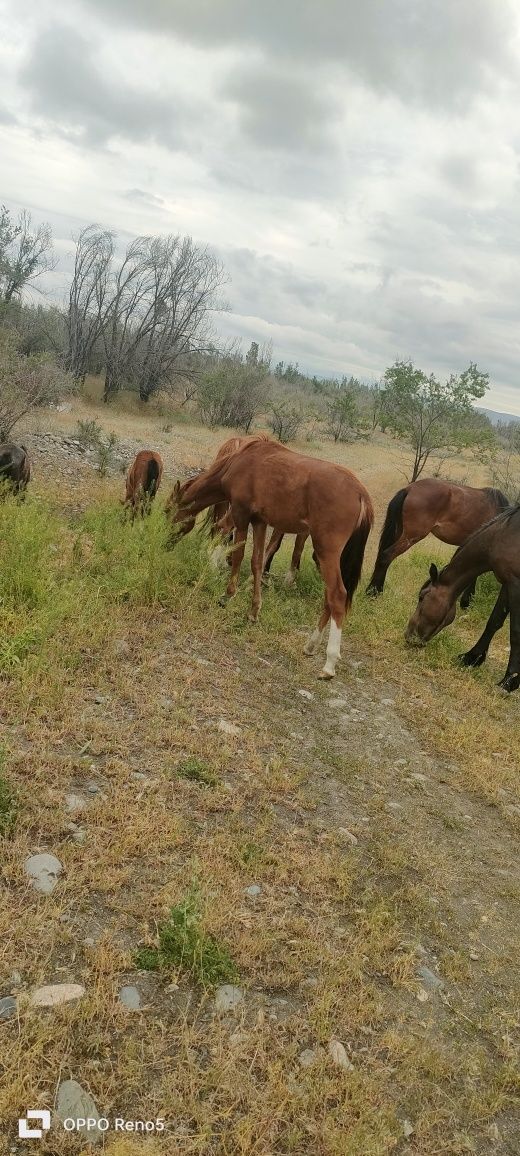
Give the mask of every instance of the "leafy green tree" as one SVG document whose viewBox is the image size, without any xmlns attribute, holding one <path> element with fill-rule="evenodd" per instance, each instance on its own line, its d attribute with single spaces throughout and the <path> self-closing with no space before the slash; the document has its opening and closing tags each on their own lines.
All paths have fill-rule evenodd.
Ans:
<svg viewBox="0 0 520 1156">
<path fill-rule="evenodd" d="M 359 415 L 355 397 L 351 389 L 343 389 L 327 404 L 327 412 L 328 420 L 327 431 L 335 442 L 348 440 L 354 436 L 359 426 Z"/>
<path fill-rule="evenodd" d="M 461 450 L 466 447 L 480 447 L 489 435 L 483 423 L 476 418 L 473 402 L 484 396 L 489 384 L 489 374 L 481 372 L 473 362 L 459 375 L 452 375 L 442 384 L 431 374 L 427 375 L 410 361 L 397 360 L 384 374 L 382 403 L 386 426 L 409 443 L 413 452 L 413 466 L 410 480 L 414 481 L 423 471 L 432 452 L 441 449 Z"/>
</svg>

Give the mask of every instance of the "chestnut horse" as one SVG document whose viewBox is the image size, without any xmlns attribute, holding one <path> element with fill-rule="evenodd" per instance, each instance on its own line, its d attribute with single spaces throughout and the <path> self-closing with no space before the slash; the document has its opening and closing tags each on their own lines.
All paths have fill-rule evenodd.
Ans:
<svg viewBox="0 0 520 1156">
<path fill-rule="evenodd" d="M 492 571 L 502 586 L 499 596 L 482 636 L 471 650 L 459 657 L 463 665 L 478 666 L 485 660 L 489 643 L 510 613 L 510 656 L 506 672 L 499 685 L 509 693 L 520 686 L 520 504 L 502 513 L 473 534 L 455 553 L 449 563 L 439 573 L 436 566 L 432 564 L 429 579 L 420 590 L 418 604 L 408 623 L 405 638 L 410 645 L 423 645 L 453 621 L 458 596 L 468 583 L 484 572 Z"/>
<path fill-rule="evenodd" d="M 31 473 L 29 456 L 25 447 L 10 443 L 1 443 L 0 448 L 0 483 L 7 482 L 16 494 L 23 494 L 30 480 Z"/>
<path fill-rule="evenodd" d="M 342 624 L 360 578 L 366 542 L 373 520 L 373 506 L 367 490 L 350 470 L 335 464 L 301 455 L 263 436 L 250 436 L 237 451 L 215 462 L 195 478 L 181 485 L 177 483 L 169 503 L 178 537 L 189 531 L 200 511 L 225 500 L 229 503 L 236 531 L 230 578 L 226 590 L 227 599 L 235 594 L 249 526 L 253 526 L 253 552 L 252 556 L 253 592 L 251 619 L 255 622 L 261 606 L 261 582 L 267 525 L 282 533 L 310 534 L 325 586 L 325 600 L 322 614 L 305 647 L 305 653 L 314 655 L 328 622 L 330 626 L 325 665 L 319 677 L 333 678 L 340 651 Z"/>
<path fill-rule="evenodd" d="M 210 532 L 212 538 L 219 536 L 227 547 L 227 557 L 228 563 L 231 567 L 231 554 L 229 550 L 233 540 L 234 525 L 229 503 L 223 502 L 215 505 L 210 512 L 209 520 Z M 285 582 L 288 586 L 293 584 L 300 565 L 303 550 L 308 533 L 297 535 L 289 568 L 285 576 Z M 284 538 L 283 534 L 274 529 L 266 549 L 263 572 L 264 576 L 268 575 L 273 557 L 280 547 Z M 215 461 L 221 460 L 242 447 L 249 439 L 249 435 L 229 438 L 219 449 L 216 455 Z M 221 557 L 221 548 L 218 543 L 210 556 L 214 565 L 218 567 Z"/>
<path fill-rule="evenodd" d="M 138 452 L 126 478 L 126 495 L 122 502 L 124 506 L 131 509 L 131 516 L 133 521 L 139 511 L 143 517 L 150 512 L 152 502 L 160 485 L 163 469 L 162 457 L 156 452 L 149 450 L 143 450 Z"/>
<path fill-rule="evenodd" d="M 368 594 L 376 595 L 382 593 L 387 572 L 392 561 L 430 533 L 446 544 L 459 546 L 475 531 L 509 505 L 508 500 L 502 492 L 491 487 L 477 488 L 451 483 L 435 478 L 419 479 L 398 491 L 389 503 L 381 535 L 374 570 L 367 589 Z M 466 608 L 474 593 L 475 583 L 471 583 L 461 596 L 461 607 Z"/>
</svg>

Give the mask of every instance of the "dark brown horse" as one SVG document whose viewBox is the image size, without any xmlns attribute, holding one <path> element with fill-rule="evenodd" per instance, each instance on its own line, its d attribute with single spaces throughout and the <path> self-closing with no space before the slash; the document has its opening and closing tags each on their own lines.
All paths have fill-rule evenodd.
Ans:
<svg viewBox="0 0 520 1156">
<path fill-rule="evenodd" d="M 446 567 L 439 573 L 435 565 L 430 566 L 430 578 L 421 588 L 417 607 L 406 628 L 406 640 L 411 644 L 424 644 L 452 622 L 455 616 L 457 598 L 470 582 L 484 572 L 492 571 L 502 586 L 499 596 L 482 636 L 471 650 L 460 656 L 462 664 L 476 667 L 485 660 L 490 641 L 510 613 L 510 656 L 506 672 L 499 685 L 509 692 L 517 689 L 520 684 L 520 506 L 516 505 L 505 511 L 473 534 L 456 552 Z"/>
<path fill-rule="evenodd" d="M 363 484 L 348 470 L 338 465 L 298 454 L 265 437 L 249 437 L 240 449 L 217 461 L 195 478 L 181 486 L 178 482 L 169 503 L 178 536 L 189 532 L 199 511 L 226 500 L 229 504 L 236 529 L 231 571 L 226 593 L 228 599 L 235 594 L 249 526 L 253 526 L 253 596 L 251 618 L 256 621 L 261 604 L 261 582 L 267 525 L 283 533 L 310 534 L 326 590 L 323 613 L 305 648 L 307 654 L 315 654 L 326 625 L 330 621 L 326 662 L 320 677 L 332 678 L 340 652 L 342 624 L 360 578 L 366 541 L 373 522 L 372 502 Z"/>
<path fill-rule="evenodd" d="M 31 473 L 30 462 L 27 450 L 24 446 L 18 446 L 13 443 L 1 443 L 0 448 L 0 483 L 7 482 L 12 490 L 17 494 L 24 494 L 30 479 Z"/>
<path fill-rule="evenodd" d="M 152 502 L 160 485 L 163 469 L 162 457 L 156 452 L 149 450 L 141 450 L 136 456 L 126 478 L 126 494 L 122 504 L 131 510 L 132 521 L 140 511 L 142 517 L 150 511 Z"/>
<path fill-rule="evenodd" d="M 382 593 L 387 572 L 392 561 L 430 533 L 446 544 L 459 546 L 475 531 L 509 505 L 508 499 L 499 490 L 488 487 L 477 488 L 451 483 L 434 478 L 416 480 L 397 492 L 389 503 L 380 539 L 375 567 L 366 592 L 373 595 Z M 474 583 L 463 592 L 460 605 L 466 608 L 474 592 Z"/>
</svg>

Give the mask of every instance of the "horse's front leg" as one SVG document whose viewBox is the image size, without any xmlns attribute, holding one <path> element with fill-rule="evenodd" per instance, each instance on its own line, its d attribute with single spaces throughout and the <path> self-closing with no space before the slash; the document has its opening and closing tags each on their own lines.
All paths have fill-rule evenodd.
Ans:
<svg viewBox="0 0 520 1156">
<path fill-rule="evenodd" d="M 308 533 L 304 532 L 296 536 L 295 542 L 291 559 L 290 567 L 285 576 L 285 582 L 286 586 L 293 586 L 296 576 L 300 568 L 301 559 Z"/>
<path fill-rule="evenodd" d="M 498 685 L 509 693 L 517 689 L 520 685 L 520 579 L 513 579 L 508 585 L 508 592 L 510 619 L 510 655 L 507 669 L 505 675 Z"/>
<path fill-rule="evenodd" d="M 262 581 L 262 576 L 264 564 L 265 542 L 267 527 L 265 523 L 256 521 L 253 525 L 253 549 L 251 562 L 251 566 L 253 577 L 253 592 L 252 607 L 250 615 L 250 621 L 256 622 L 262 601 L 261 593 Z"/>
<path fill-rule="evenodd" d="M 508 593 L 506 587 L 502 585 L 497 600 L 482 634 L 474 646 L 468 651 L 460 655 L 458 659 L 463 666 L 478 667 L 485 661 L 490 644 L 495 634 L 502 626 L 509 612 Z"/>
<path fill-rule="evenodd" d="M 240 569 L 244 555 L 246 542 L 247 538 L 248 526 L 243 529 L 236 529 L 231 559 L 231 569 L 226 591 L 219 601 L 222 606 L 226 605 L 227 601 L 236 594 Z"/>
</svg>

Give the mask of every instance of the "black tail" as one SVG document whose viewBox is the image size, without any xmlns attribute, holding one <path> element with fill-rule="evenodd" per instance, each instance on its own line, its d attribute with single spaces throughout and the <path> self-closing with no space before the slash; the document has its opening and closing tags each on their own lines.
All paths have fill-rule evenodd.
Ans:
<svg viewBox="0 0 520 1156">
<path fill-rule="evenodd" d="M 362 499 L 363 505 L 360 520 L 343 549 L 340 558 L 340 567 L 342 579 L 347 595 L 348 605 L 352 602 L 353 597 L 360 580 L 366 544 L 373 522 L 373 511 L 371 506 Z"/>
<path fill-rule="evenodd" d="M 146 479 L 144 488 L 147 494 L 152 498 L 154 497 L 157 491 L 159 478 L 159 465 L 155 458 L 150 458 L 148 462 Z"/>
<path fill-rule="evenodd" d="M 379 561 L 384 552 L 392 546 L 398 539 L 401 535 L 403 526 L 403 510 L 404 502 L 408 492 L 408 486 L 398 491 L 390 501 L 388 505 L 384 524 L 382 529 L 379 543 L 377 561 Z"/>
</svg>

